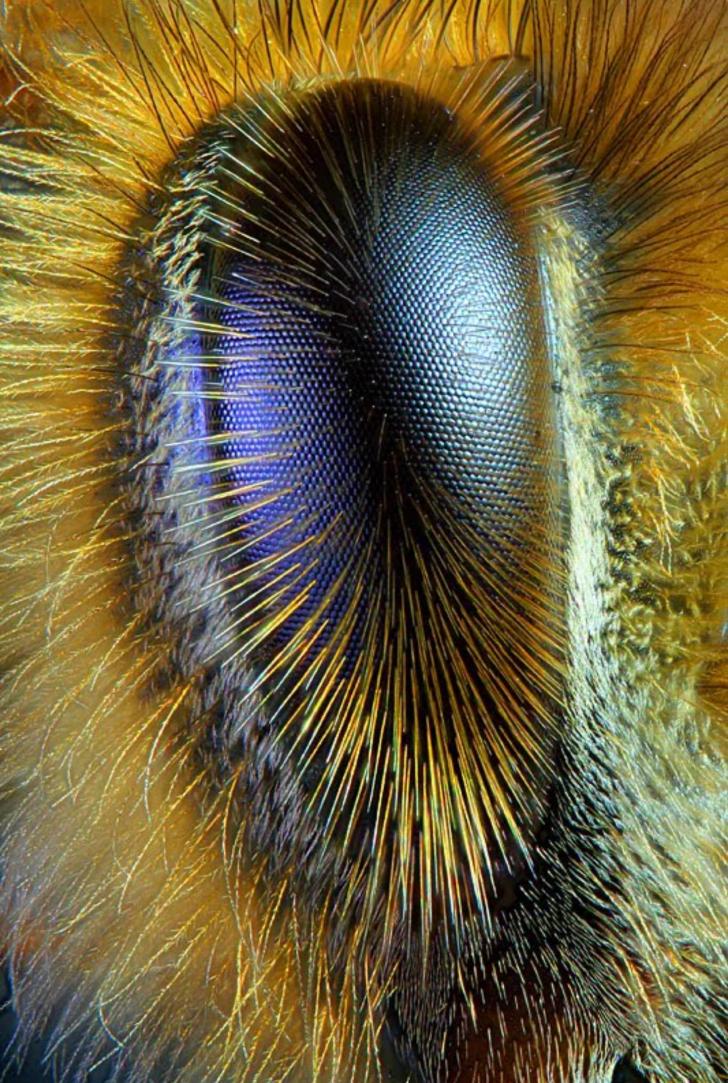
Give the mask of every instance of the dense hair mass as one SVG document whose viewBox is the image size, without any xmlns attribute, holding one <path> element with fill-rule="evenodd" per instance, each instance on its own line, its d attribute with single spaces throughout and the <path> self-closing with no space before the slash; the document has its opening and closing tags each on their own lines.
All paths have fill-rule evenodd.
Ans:
<svg viewBox="0 0 728 1083">
<path fill-rule="evenodd" d="M 720 879 L 728 594 L 726 368 L 726 13 L 714 0 L 395 0 L 262 0 L 17 0 L 2 15 L 4 123 L 0 136 L 0 578 L 0 638 L 3 807 L 0 898 L 21 1050 L 40 1031 L 65 1078 L 80 1079 L 102 1061 L 125 1080 L 470 1083 L 599 1083 L 626 1073 L 626 1056 L 658 1083 L 717 1083 L 725 1066 L 719 1013 L 726 915 Z"/>
</svg>

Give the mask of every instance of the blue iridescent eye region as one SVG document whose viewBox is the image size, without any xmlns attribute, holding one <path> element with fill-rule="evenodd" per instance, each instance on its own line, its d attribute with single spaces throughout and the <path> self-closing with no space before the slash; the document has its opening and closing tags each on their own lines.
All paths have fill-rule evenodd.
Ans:
<svg viewBox="0 0 728 1083">
<path fill-rule="evenodd" d="M 327 339 L 325 320 L 305 304 L 304 291 L 249 280 L 236 261 L 230 260 L 227 280 L 219 286 L 225 305 L 219 316 L 222 327 L 234 333 L 219 338 L 221 398 L 213 400 L 211 414 L 214 427 L 229 437 L 219 448 L 229 462 L 230 500 L 240 505 L 245 540 L 242 555 L 247 564 L 258 567 L 269 605 L 293 608 L 275 639 L 287 638 L 315 615 L 321 628 L 313 650 L 329 641 L 349 605 L 356 577 L 358 548 L 372 530 L 371 481 L 363 418 L 352 397 L 345 366 Z"/>
<path fill-rule="evenodd" d="M 518 551 L 542 532 L 550 498 L 543 438 L 551 423 L 545 390 L 549 381 L 536 262 L 527 239 L 500 197 L 497 186 L 448 110 L 399 86 L 363 81 L 311 92 L 282 123 L 266 131 L 250 182 L 232 193 L 242 216 L 229 215 L 229 234 L 212 255 L 210 321 L 219 327 L 211 342 L 216 359 L 207 414 L 228 488 L 222 500 L 239 508 L 239 563 L 249 570 L 257 589 L 251 624 L 269 621 L 268 646 L 274 653 L 298 634 L 313 653 L 343 636 L 348 669 L 366 641 L 373 607 L 384 605 L 397 567 L 405 593 L 419 577 L 418 565 L 446 552 L 453 532 L 464 548 L 475 548 L 490 584 L 518 563 Z M 455 548 L 451 557 L 440 556 L 442 586 L 461 575 Z"/>
</svg>

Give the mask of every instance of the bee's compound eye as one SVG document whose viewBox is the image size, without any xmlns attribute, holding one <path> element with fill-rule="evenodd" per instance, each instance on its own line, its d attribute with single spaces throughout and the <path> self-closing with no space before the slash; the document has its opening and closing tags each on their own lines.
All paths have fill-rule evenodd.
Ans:
<svg viewBox="0 0 728 1083">
<path fill-rule="evenodd" d="M 236 749 L 232 759 L 282 776 L 279 755 L 291 774 L 289 820 L 273 819 L 265 802 L 256 804 L 256 847 L 278 846 L 294 859 L 297 830 L 330 858 L 330 835 L 362 865 L 401 861 L 423 907 L 447 905 L 452 883 L 458 882 L 456 910 L 479 904 L 502 872 L 518 868 L 547 792 L 561 670 L 558 577 L 560 542 L 559 447 L 534 222 L 512 205 L 494 154 L 461 118 L 437 98 L 389 81 L 351 80 L 260 99 L 220 117 L 208 155 L 199 155 L 178 182 L 190 189 L 190 263 L 200 271 L 186 318 L 175 311 L 159 326 L 181 334 L 132 401 L 140 454 L 156 447 L 156 470 L 139 521 L 153 524 L 166 545 L 139 545 L 151 601 L 181 644 L 174 655 L 189 676 L 205 672 L 205 710 L 218 719 L 213 746 Z M 178 213 L 173 205 L 156 247 L 171 264 L 177 256 Z M 250 747 L 264 729 L 272 745 Z"/>
<path fill-rule="evenodd" d="M 288 642 L 305 628 L 315 652 L 343 636 L 349 667 L 364 644 L 372 599 L 391 576 L 394 545 L 407 555 L 395 560 L 414 582 L 433 554 L 451 552 L 451 568 L 441 567 L 440 588 L 458 575 L 457 545 L 474 548 L 492 577 L 517 564 L 519 545 L 544 545 L 550 507 L 548 365 L 535 259 L 527 232 L 504 202 L 493 176 L 455 118 L 441 105 L 399 85 L 360 80 L 310 92 L 289 108 L 258 112 L 243 119 L 234 160 L 247 162 L 237 181 L 226 176 L 224 208 L 228 228 L 210 251 L 211 323 L 216 324 L 207 416 L 219 464 L 226 463 L 220 496 L 239 507 L 240 555 L 277 615 L 270 645 Z"/>
</svg>

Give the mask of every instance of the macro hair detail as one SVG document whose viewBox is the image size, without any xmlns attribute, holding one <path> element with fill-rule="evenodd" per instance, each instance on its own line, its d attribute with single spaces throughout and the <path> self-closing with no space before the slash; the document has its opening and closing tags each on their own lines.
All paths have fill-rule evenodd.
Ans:
<svg viewBox="0 0 728 1083">
<path fill-rule="evenodd" d="M 602 1083 L 646 1077 L 654 1083 L 717 1083 L 726 1067 L 719 1006 L 725 989 L 724 736 L 728 666 L 728 378 L 725 348 L 728 16 L 715 0 L 12 0 L 0 10 L 0 431 L 0 773 L 4 794 L 0 858 L 3 943 L 18 1020 L 16 1057 L 40 1034 L 60 1079 L 83 1080 L 96 1068 L 121 1081 L 209 1083 Z"/>
</svg>

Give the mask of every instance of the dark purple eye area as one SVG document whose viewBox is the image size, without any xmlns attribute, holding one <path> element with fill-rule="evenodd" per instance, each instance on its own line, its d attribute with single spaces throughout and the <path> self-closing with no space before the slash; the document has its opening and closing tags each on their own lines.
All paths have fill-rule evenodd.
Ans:
<svg viewBox="0 0 728 1083">
<path fill-rule="evenodd" d="M 218 460 L 226 464 L 224 502 L 239 509 L 235 557 L 246 595 L 244 623 L 272 655 L 295 643 L 297 667 L 335 644 L 349 672 L 379 619 L 372 610 L 392 606 L 391 620 L 401 605 L 390 593 L 432 592 L 427 575 L 435 571 L 442 605 L 474 587 L 457 581 L 466 570 L 459 549 L 473 555 L 494 595 L 499 577 L 515 573 L 529 543 L 544 547 L 553 497 L 548 475 L 549 371 L 535 257 L 527 235 L 509 212 L 490 173 L 455 119 L 444 107 L 398 85 L 360 81 L 312 92 L 275 123 L 254 118 L 257 149 L 249 183 L 234 185 L 224 209 L 228 228 L 210 256 L 212 353 L 216 359 L 209 390 L 208 421 Z M 414 600 L 411 611 L 425 621 L 427 607 Z"/>
</svg>

